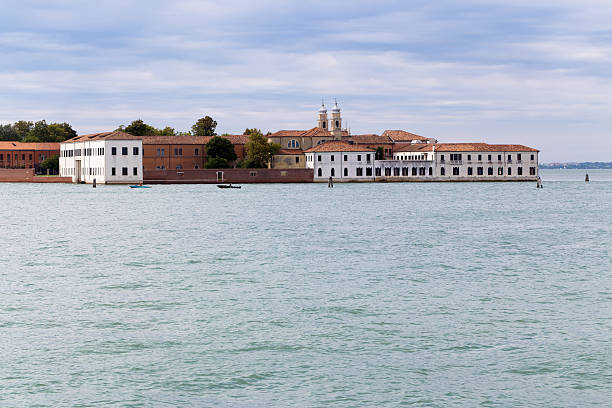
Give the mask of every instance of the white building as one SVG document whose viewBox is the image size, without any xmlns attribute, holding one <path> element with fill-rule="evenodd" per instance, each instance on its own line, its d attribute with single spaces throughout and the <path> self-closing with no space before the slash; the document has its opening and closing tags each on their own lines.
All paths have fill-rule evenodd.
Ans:
<svg viewBox="0 0 612 408">
<path fill-rule="evenodd" d="M 130 183 L 139 183 L 143 181 L 143 159 L 142 138 L 118 131 L 77 136 L 60 144 L 60 176 L 72 177 L 73 182 L 93 183 L 94 179 L 99 183 L 113 184 Z"/>
<path fill-rule="evenodd" d="M 538 150 L 522 145 L 504 145 L 481 143 L 460 143 L 452 144 L 436 144 L 435 149 L 436 175 L 442 179 L 466 181 L 473 180 L 511 181 L 528 180 L 535 180 L 538 176 Z"/>
<path fill-rule="evenodd" d="M 336 181 L 374 181 L 375 151 L 367 148 L 358 146 L 354 144 L 344 141 L 327 141 L 304 151 L 306 168 L 310 168 L 314 169 L 314 181 L 326 181 L 331 177 Z"/>
</svg>

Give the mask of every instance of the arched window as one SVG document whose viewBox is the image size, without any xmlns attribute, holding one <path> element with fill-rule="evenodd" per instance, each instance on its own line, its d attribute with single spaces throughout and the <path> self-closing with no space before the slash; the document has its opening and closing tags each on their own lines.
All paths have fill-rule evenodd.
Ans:
<svg viewBox="0 0 612 408">
<path fill-rule="evenodd" d="M 327 124 L 324 120 L 322 123 L 322 128 L 325 129 L 326 128 L 326 124 Z"/>
<path fill-rule="evenodd" d="M 335 177 L 335 170 L 333 167 L 331 170 L 331 176 L 334 177 Z"/>
<path fill-rule="evenodd" d="M 293 139 L 289 141 L 287 145 L 289 149 L 290 148 L 299 148 L 300 146 L 299 142 L 296 140 Z"/>
<path fill-rule="evenodd" d="M 323 169 L 319 168 L 317 173 L 318 177 L 321 177 L 322 175 L 322 170 Z"/>
<path fill-rule="evenodd" d="M 335 122 L 335 127 L 338 128 L 339 128 L 340 124 L 339 126 L 339 122 L 337 119 Z"/>
</svg>

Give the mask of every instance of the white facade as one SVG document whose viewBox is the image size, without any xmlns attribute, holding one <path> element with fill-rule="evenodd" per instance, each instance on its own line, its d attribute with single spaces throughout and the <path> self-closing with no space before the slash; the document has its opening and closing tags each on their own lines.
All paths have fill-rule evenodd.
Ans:
<svg viewBox="0 0 612 408">
<path fill-rule="evenodd" d="M 336 181 L 370 181 L 374 180 L 374 163 L 375 151 L 363 150 L 365 151 L 356 151 L 316 152 L 309 152 L 305 153 L 306 163 L 306 168 L 310 168 L 314 169 L 314 181 L 326 181 L 331 177 Z"/>
<path fill-rule="evenodd" d="M 95 139 L 90 141 L 86 140 L 60 143 L 60 176 L 72 177 L 72 181 L 77 183 L 81 182 L 92 183 L 95 179 L 97 183 L 115 184 L 130 183 L 139 183 L 143 181 L 142 140 L 135 139 L 125 140 L 114 139 L 106 140 Z"/>
<path fill-rule="evenodd" d="M 443 151 L 436 151 L 436 173 L 440 178 L 457 179 L 484 179 L 509 181 L 513 180 L 536 179 L 538 175 L 538 151 L 479 151 L 473 152 L 459 151 L 455 152 Z"/>
<path fill-rule="evenodd" d="M 409 159 L 403 160 L 381 160 L 376 162 L 376 166 L 375 173 L 376 177 L 409 179 L 422 178 L 431 178 L 435 177 L 435 164 L 433 159 L 433 155 L 430 151 L 429 154 L 430 160 Z"/>
</svg>

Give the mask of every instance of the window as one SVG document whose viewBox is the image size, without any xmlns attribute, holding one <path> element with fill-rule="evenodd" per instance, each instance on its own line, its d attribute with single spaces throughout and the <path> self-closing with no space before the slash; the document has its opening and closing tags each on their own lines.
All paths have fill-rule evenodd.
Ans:
<svg viewBox="0 0 612 408">
<path fill-rule="evenodd" d="M 335 177 L 335 169 L 333 168 L 331 168 L 331 176 L 334 177 Z"/>
<path fill-rule="evenodd" d="M 522 159 L 522 154 L 517 154 L 517 161 L 521 161 Z"/>
<path fill-rule="evenodd" d="M 370 162 L 371 160 L 371 155 L 369 154 L 367 154 L 366 157 L 367 162 Z"/>
<path fill-rule="evenodd" d="M 502 155 L 500 155 L 502 154 L 498 155 L 498 161 L 502 161 Z"/>
<path fill-rule="evenodd" d="M 523 169 L 522 167 L 518 167 L 517 169 L 517 173 L 519 176 L 523 175 Z"/>
<path fill-rule="evenodd" d="M 357 161 L 361 161 L 362 160 L 361 155 L 357 155 Z"/>
<path fill-rule="evenodd" d="M 510 155 L 508 155 L 508 161 L 512 162 L 510 161 L 512 161 L 512 156 Z"/>
<path fill-rule="evenodd" d="M 412 176 L 416 176 L 417 174 L 417 169 L 418 168 L 414 167 L 412 169 Z"/>
<path fill-rule="evenodd" d="M 492 155 L 489 154 L 488 157 L 488 161 L 491 161 L 492 159 Z"/>
<path fill-rule="evenodd" d="M 344 160 L 345 162 L 348 161 L 348 155 L 344 155 Z"/>
<path fill-rule="evenodd" d="M 322 170 L 320 167 L 317 172 L 318 177 L 321 177 L 322 175 Z"/>
<path fill-rule="evenodd" d="M 441 155 L 441 162 L 444 162 L 445 160 L 445 155 Z"/>
<path fill-rule="evenodd" d="M 367 167 L 366 170 L 366 176 L 370 176 L 371 178 L 372 174 L 372 169 L 371 167 Z"/>
<path fill-rule="evenodd" d="M 470 161 L 471 159 L 471 155 L 468 154 L 467 156 L 467 160 Z"/>
<path fill-rule="evenodd" d="M 138 154 L 139 156 L 139 147 L 133 147 L 133 155 L 137 156 Z"/>
<path fill-rule="evenodd" d="M 472 167 L 468 167 L 467 169 L 467 173 L 469 176 L 473 175 L 473 169 Z"/>
<path fill-rule="evenodd" d="M 255 171 L 251 171 L 250 174 L 251 177 L 255 177 L 257 174 L 257 172 Z"/>
<path fill-rule="evenodd" d="M 25 154 L 22 154 L 22 160 L 25 160 Z"/>
<path fill-rule="evenodd" d="M 419 167 L 419 175 L 424 176 L 426 171 L 425 167 L 421 167 L 420 169 Z"/>
<path fill-rule="evenodd" d="M 128 155 L 128 148 L 126 147 L 122 147 L 122 155 Z"/>
<path fill-rule="evenodd" d="M 296 164 L 300 162 L 300 157 L 298 156 L 295 157 L 295 162 Z"/>
<path fill-rule="evenodd" d="M 300 146 L 299 142 L 297 140 L 291 139 L 287 144 L 288 148 L 295 149 L 295 148 L 299 148 Z"/>
<path fill-rule="evenodd" d="M 195 156 L 198 156 L 199 154 L 199 149 L 197 148 L 195 148 L 194 153 Z"/>
<path fill-rule="evenodd" d="M 138 175 L 138 172 L 137 167 L 133 167 L 133 175 L 136 176 Z"/>
<path fill-rule="evenodd" d="M 336 120 L 335 123 L 335 127 L 338 128 L 340 127 L 340 125 L 338 120 Z"/>
<path fill-rule="evenodd" d="M 536 168 L 534 167 L 530 167 L 530 175 L 535 175 L 536 173 Z"/>
<path fill-rule="evenodd" d="M 480 153 L 478 156 L 478 161 L 482 161 L 482 156 Z"/>
<path fill-rule="evenodd" d="M 0 154 L 0 160 L 3 160 L 3 154 Z"/>
<path fill-rule="evenodd" d="M 182 148 L 175 148 L 174 151 L 175 156 L 181 156 L 183 155 Z"/>
<path fill-rule="evenodd" d="M 363 168 L 359 167 L 357 168 L 356 169 L 356 176 L 361 177 L 359 176 L 363 176 Z"/>
<path fill-rule="evenodd" d="M 325 129 L 326 127 L 326 123 L 327 125 L 326 121 L 323 121 L 322 124 L 322 128 Z"/>
<path fill-rule="evenodd" d="M 33 155 L 31 154 L 29 154 L 29 160 L 31 161 L 33 159 Z"/>
<path fill-rule="evenodd" d="M 402 176 L 408 176 L 409 174 L 409 168 L 407 167 L 402 167 Z"/>
<path fill-rule="evenodd" d="M 127 167 L 123 167 L 122 170 L 122 174 L 123 176 L 127 176 L 128 174 L 128 169 Z"/>
<path fill-rule="evenodd" d="M 322 156 L 320 155 L 317 156 L 317 161 L 320 162 L 322 161 Z"/>
<path fill-rule="evenodd" d="M 381 169 L 382 168 L 378 167 L 376 168 L 375 169 L 375 175 L 377 176 L 381 176 Z"/>
<path fill-rule="evenodd" d="M 454 176 L 458 176 L 459 174 L 459 167 L 453 167 L 453 174 Z"/>
<path fill-rule="evenodd" d="M 182 164 L 177 164 L 175 168 L 177 169 L 175 170 L 179 170 L 183 169 L 183 168 Z"/>
<path fill-rule="evenodd" d="M 498 175 L 503 175 L 503 169 L 504 168 L 500 167 L 498 169 Z"/>
<path fill-rule="evenodd" d="M 391 168 L 387 168 L 389 167 L 385 168 L 385 176 L 391 176 Z"/>
<path fill-rule="evenodd" d="M 113 167 L 111 169 L 111 174 L 112 176 L 116 176 L 116 169 L 117 168 Z"/>
<path fill-rule="evenodd" d="M 441 176 L 445 176 L 445 169 L 443 166 L 440 170 L 440 172 Z"/>
<path fill-rule="evenodd" d="M 348 177 L 348 168 L 344 168 L 344 177 Z"/>
<path fill-rule="evenodd" d="M 493 167 L 488 167 L 488 175 L 491 176 L 493 175 Z"/>
<path fill-rule="evenodd" d="M 534 154 L 531 154 L 531 159 L 533 162 L 535 155 Z"/>
<path fill-rule="evenodd" d="M 512 172 L 510 166 L 508 169 L 508 175 L 512 175 Z"/>
<path fill-rule="evenodd" d="M 432 167 L 429 167 L 429 176 L 432 176 L 433 175 L 433 171 Z"/>
<path fill-rule="evenodd" d="M 335 158 L 336 157 L 332 154 L 330 157 L 331 162 L 334 162 Z"/>
<path fill-rule="evenodd" d="M 400 174 L 400 168 L 398 167 L 399 168 L 394 168 L 393 171 L 394 176 L 399 176 Z"/>
<path fill-rule="evenodd" d="M 478 167 L 477 170 L 477 175 L 482 176 L 483 174 L 483 167 Z"/>
</svg>

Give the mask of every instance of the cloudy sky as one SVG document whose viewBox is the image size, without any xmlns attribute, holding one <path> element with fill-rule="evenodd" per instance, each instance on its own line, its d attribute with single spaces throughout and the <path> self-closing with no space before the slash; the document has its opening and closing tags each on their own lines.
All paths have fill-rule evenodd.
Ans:
<svg viewBox="0 0 612 408">
<path fill-rule="evenodd" d="M 219 121 L 219 132 L 241 133 L 248 126 L 265 130 L 306 129 L 316 125 L 316 113 L 322 97 L 328 102 L 339 101 L 344 118 L 353 133 L 380 133 L 386 129 L 402 129 L 446 141 L 484 141 L 492 143 L 520 143 L 542 149 L 542 161 L 599 160 L 612 161 L 612 3 L 608 0 L 461 0 L 294 1 L 286 0 L 165 1 L 1 0 L 0 27 L 0 124 L 23 120 L 69 121 L 79 133 L 109 130 L 138 118 L 159 127 L 169 126 L 186 131 L 197 118 L 209 114 Z"/>
</svg>

